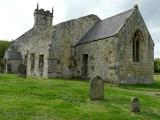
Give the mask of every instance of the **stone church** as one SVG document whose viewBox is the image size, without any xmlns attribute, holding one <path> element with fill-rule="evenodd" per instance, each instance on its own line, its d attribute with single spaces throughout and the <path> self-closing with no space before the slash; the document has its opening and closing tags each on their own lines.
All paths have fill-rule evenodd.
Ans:
<svg viewBox="0 0 160 120">
<path fill-rule="evenodd" d="M 6 52 L 4 57 L 4 61 L 6 65 L 5 70 L 6 72 L 15 73 L 19 74 L 23 70 L 27 76 L 44 77 L 43 78 L 53 77 L 76 78 L 86 79 L 90 79 L 95 76 L 99 76 L 108 82 L 115 83 L 123 84 L 132 83 L 150 83 L 153 81 L 153 77 L 154 71 L 153 72 L 154 58 L 154 43 L 144 21 L 140 12 L 137 5 L 136 5 L 131 9 L 106 19 L 102 20 L 97 16 L 93 14 L 64 22 L 58 24 L 53 26 L 52 24 L 53 18 L 53 9 L 51 12 L 47 10 L 41 9 L 40 10 L 37 4 L 37 7 L 34 12 L 34 26 L 29 30 L 25 33 L 12 42 L 11 46 L 9 48 Z"/>
</svg>

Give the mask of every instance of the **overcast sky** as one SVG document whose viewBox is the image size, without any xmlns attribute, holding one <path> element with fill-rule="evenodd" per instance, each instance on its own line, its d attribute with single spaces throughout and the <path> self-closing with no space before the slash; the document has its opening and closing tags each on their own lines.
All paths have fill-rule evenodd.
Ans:
<svg viewBox="0 0 160 120">
<path fill-rule="evenodd" d="M 144 19 L 153 39 L 155 43 L 155 57 L 160 57 L 160 0 L 0 0 L 0 32 L 0 39 L 14 40 L 15 39 L 28 30 L 33 27 L 34 20 L 33 19 L 33 13 L 37 3 L 38 1 L 40 9 L 41 8 L 43 8 L 51 11 L 53 5 L 54 9 L 54 18 L 53 22 L 54 26 L 56 24 L 67 20 L 76 18 L 90 14 L 96 14 L 102 19 L 112 16 L 116 14 L 132 8 L 133 8 L 134 4 L 138 4 L 139 8 L 140 11 Z"/>
</svg>

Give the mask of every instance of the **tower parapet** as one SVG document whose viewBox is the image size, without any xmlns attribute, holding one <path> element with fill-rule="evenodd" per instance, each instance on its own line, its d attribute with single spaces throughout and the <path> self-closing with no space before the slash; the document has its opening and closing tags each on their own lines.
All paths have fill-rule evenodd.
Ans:
<svg viewBox="0 0 160 120">
<path fill-rule="evenodd" d="M 53 17 L 53 13 L 48 10 L 45 11 L 44 9 L 35 9 L 34 13 L 34 17 L 36 14 L 47 16 L 45 17 Z"/>
<path fill-rule="evenodd" d="M 49 10 L 39 9 L 39 7 L 37 3 L 37 7 L 34 12 L 34 26 L 38 25 L 45 26 L 52 26 L 53 16 L 53 8 L 51 13 Z"/>
</svg>

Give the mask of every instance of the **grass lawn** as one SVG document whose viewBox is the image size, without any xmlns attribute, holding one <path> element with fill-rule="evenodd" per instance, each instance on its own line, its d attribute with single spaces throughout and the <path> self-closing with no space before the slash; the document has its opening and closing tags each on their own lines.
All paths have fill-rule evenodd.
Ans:
<svg viewBox="0 0 160 120">
<path fill-rule="evenodd" d="M 105 99 L 102 101 L 90 101 L 89 96 L 89 81 L 80 81 L 57 79 L 42 79 L 24 78 L 18 77 L 15 75 L 8 75 L 0 74 L 0 120 L 160 120 L 160 76 L 155 76 L 155 83 L 148 85 L 126 85 L 117 87 L 113 87 L 107 84 L 105 86 Z M 133 96 L 139 97 L 141 102 L 141 112 L 136 114 L 132 113 L 130 110 L 130 101 Z"/>
</svg>

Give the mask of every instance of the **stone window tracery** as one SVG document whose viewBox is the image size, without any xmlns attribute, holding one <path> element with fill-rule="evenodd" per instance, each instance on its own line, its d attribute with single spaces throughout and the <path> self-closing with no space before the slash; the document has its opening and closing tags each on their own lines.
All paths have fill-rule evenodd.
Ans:
<svg viewBox="0 0 160 120">
<path fill-rule="evenodd" d="M 142 53 L 143 47 L 142 49 L 143 36 L 141 31 L 139 30 L 137 30 L 134 35 L 133 40 L 133 45 L 132 43 L 133 47 L 132 45 L 133 50 L 132 48 L 133 52 L 133 61 L 136 62 L 140 62 L 140 60 L 142 57 Z"/>
</svg>

